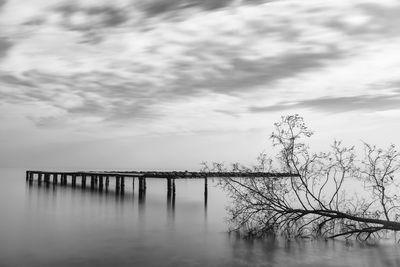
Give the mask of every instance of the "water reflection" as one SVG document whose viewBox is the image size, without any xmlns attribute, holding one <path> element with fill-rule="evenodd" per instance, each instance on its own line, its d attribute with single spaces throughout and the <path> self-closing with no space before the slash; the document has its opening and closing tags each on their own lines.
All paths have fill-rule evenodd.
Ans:
<svg viewBox="0 0 400 267">
<path fill-rule="evenodd" d="M 126 190 L 123 183 L 121 186 L 116 185 L 114 190 L 109 187 L 109 181 L 107 181 L 105 187 L 101 186 L 104 181 L 100 180 L 97 182 L 93 179 L 94 186 L 86 187 L 85 178 L 84 177 L 79 187 L 74 183 L 62 184 L 52 183 L 48 181 L 43 183 L 40 179 L 36 181 L 29 180 L 26 182 L 30 191 L 35 190 L 39 193 L 51 193 L 54 197 L 57 191 L 65 191 L 75 195 L 79 192 L 83 194 L 95 196 L 103 196 L 104 194 L 105 199 L 110 200 L 109 196 L 113 195 L 117 202 L 126 201 L 134 201 L 135 197 L 135 179 L 132 180 L 132 190 Z M 175 179 L 171 179 L 167 184 L 167 210 L 168 218 L 173 220 L 175 216 L 176 196 L 176 186 Z M 145 180 L 138 179 L 138 202 L 139 214 L 143 216 L 146 202 L 146 190 L 147 186 Z M 207 187 L 205 187 L 204 200 L 204 215 L 207 216 L 207 204 L 208 196 Z M 95 186 L 97 183 L 98 187 Z"/>
<path fill-rule="evenodd" d="M 125 190 L 111 189 L 107 187 L 103 189 L 104 188 L 97 188 L 87 187 L 83 185 L 81 186 L 74 186 L 71 184 L 63 185 L 59 185 L 51 183 L 44 183 L 28 181 L 27 184 L 28 192 L 36 191 L 39 193 L 50 193 L 55 195 L 57 191 L 62 192 L 68 192 L 72 194 L 76 194 L 76 193 L 95 196 L 103 196 L 108 200 L 110 196 L 114 196 L 115 199 L 119 201 L 123 200 L 126 201 L 132 201 L 134 198 L 134 193 L 132 190 L 129 194 L 125 194 Z M 145 192 L 139 198 L 140 203 L 144 204 L 144 200 Z"/>
<path fill-rule="evenodd" d="M 378 246 L 374 247 L 340 242 L 306 241 L 287 242 L 279 239 L 245 240 L 235 235 L 229 235 L 224 231 L 227 227 L 224 220 L 227 200 L 220 189 L 209 182 L 207 203 L 204 198 L 204 181 L 175 180 L 175 191 L 171 180 L 171 192 L 169 196 L 165 181 L 155 180 L 148 180 L 147 189 L 139 194 L 139 180 L 134 184 L 125 183 L 124 194 L 116 191 L 114 181 L 110 178 L 108 190 L 99 190 L 86 187 L 67 185 L 47 186 L 43 180 L 40 186 L 37 182 L 24 184 L 18 175 L 2 176 L 0 171 L 0 266 L 133 266 L 316 266 L 332 267 L 337 266 L 377 266 L 400 266 L 400 254 L 397 246 Z"/>
<path fill-rule="evenodd" d="M 169 221 L 172 221 L 173 223 L 175 216 L 175 206 L 176 192 L 175 179 L 167 179 L 167 203 L 167 213 Z"/>
</svg>

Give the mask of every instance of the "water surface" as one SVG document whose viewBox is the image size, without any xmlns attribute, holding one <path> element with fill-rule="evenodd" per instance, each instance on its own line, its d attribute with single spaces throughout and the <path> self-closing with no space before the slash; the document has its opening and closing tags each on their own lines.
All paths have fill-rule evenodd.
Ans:
<svg viewBox="0 0 400 267">
<path fill-rule="evenodd" d="M 202 180 L 176 180 L 176 196 L 174 205 L 167 201 L 167 193 L 166 180 L 148 180 L 145 199 L 139 200 L 137 183 L 134 192 L 131 183 L 127 182 L 124 196 L 117 195 L 112 190 L 107 193 L 68 187 L 39 186 L 35 183 L 31 186 L 25 182 L 25 170 L 0 169 L 0 266 L 167 266 L 366 266 L 400 266 L 400 247 L 396 245 L 365 246 L 355 243 L 350 245 L 340 241 L 333 242 L 307 241 L 244 240 L 226 233 L 227 226 L 225 222 L 227 199 L 222 191 L 213 182 L 209 182 L 207 207 L 205 206 L 203 193 L 204 185 Z"/>
</svg>

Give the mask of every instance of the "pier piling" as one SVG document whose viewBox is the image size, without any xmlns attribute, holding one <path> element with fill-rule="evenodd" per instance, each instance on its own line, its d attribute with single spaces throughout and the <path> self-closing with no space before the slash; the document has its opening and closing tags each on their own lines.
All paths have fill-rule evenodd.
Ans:
<svg viewBox="0 0 400 267">
<path fill-rule="evenodd" d="M 86 174 L 82 174 L 81 179 L 81 187 L 84 188 L 86 187 Z"/>
<path fill-rule="evenodd" d="M 74 174 L 72 176 L 72 187 L 75 187 L 76 185 L 76 176 L 78 175 Z"/>
<path fill-rule="evenodd" d="M 95 185 L 95 180 L 94 175 L 90 175 L 90 183 L 91 189 L 94 189 Z"/>
<path fill-rule="evenodd" d="M 167 178 L 167 196 L 170 196 L 172 192 L 172 180 L 171 178 Z"/>
<path fill-rule="evenodd" d="M 121 187 L 122 189 L 125 185 L 125 177 L 123 176 L 121 176 Z"/>
<path fill-rule="evenodd" d="M 119 175 L 114 176 L 116 177 L 116 181 L 115 184 L 116 188 L 115 191 L 118 192 L 120 191 L 120 184 L 121 180 L 120 182 L 121 179 Z"/>
<path fill-rule="evenodd" d="M 98 179 L 99 179 L 99 190 L 102 191 L 103 189 L 103 177 L 101 174 Z"/>
<path fill-rule="evenodd" d="M 139 180 L 139 194 L 142 194 L 140 193 L 144 194 L 146 190 L 146 179 L 142 177 L 140 177 Z"/>
<path fill-rule="evenodd" d="M 132 187 L 134 192 L 135 186 L 135 178 L 138 178 L 138 184 L 139 200 L 144 200 L 147 185 L 145 180 L 148 178 L 159 179 L 167 179 L 167 198 L 170 204 L 170 201 L 175 202 L 176 189 L 175 180 L 178 179 L 204 179 L 204 196 L 205 206 L 207 206 L 208 196 L 208 179 L 214 177 L 225 178 L 234 178 L 234 177 L 251 179 L 254 178 L 264 178 L 266 179 L 284 177 L 293 177 L 298 175 L 287 173 L 271 173 L 257 172 L 251 173 L 229 172 L 183 172 L 141 171 L 123 171 L 119 172 L 115 171 L 93 172 L 94 171 L 78 172 L 61 172 L 35 171 L 27 170 L 25 174 L 26 181 L 31 185 L 36 178 L 39 185 L 43 182 L 48 186 L 50 184 L 51 178 L 54 186 L 58 184 L 58 176 L 60 176 L 60 185 L 65 186 L 68 184 L 68 176 L 71 176 L 71 181 L 72 187 L 76 187 L 77 183 L 77 177 L 81 178 L 81 185 L 82 189 L 86 188 L 86 178 L 90 177 L 90 185 L 93 190 L 98 186 L 99 191 L 102 191 L 104 187 L 108 193 L 110 178 L 115 178 L 115 184 L 116 192 L 123 194 L 125 189 L 125 180 L 132 177 Z"/>
</svg>

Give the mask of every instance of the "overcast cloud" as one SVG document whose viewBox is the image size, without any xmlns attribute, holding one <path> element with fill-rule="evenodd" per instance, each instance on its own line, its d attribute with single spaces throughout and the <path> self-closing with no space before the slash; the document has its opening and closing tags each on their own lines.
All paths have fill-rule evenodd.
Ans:
<svg viewBox="0 0 400 267">
<path fill-rule="evenodd" d="M 152 0 L 82 1 L 0 0 L 0 110 L 3 129 L 0 133 L 1 144 L 22 143 L 17 154 L 10 145 L 0 158 L 9 165 L 6 154 L 13 150 L 17 156 L 31 150 L 33 145 L 53 147 L 91 140 L 130 138 L 138 140 L 144 136 L 157 136 L 191 134 L 190 142 L 205 137 L 204 133 L 215 133 L 214 137 L 228 133 L 240 139 L 243 133 L 259 130 L 263 134 L 270 130 L 269 125 L 281 115 L 294 112 L 302 114 L 324 133 L 334 133 L 348 118 L 356 118 L 357 128 L 370 127 L 397 127 L 400 111 L 400 84 L 397 79 L 400 68 L 400 28 L 400 1 L 344 0 L 329 2 L 318 0 L 301 1 L 187 0 Z M 353 128 L 346 132 L 336 132 L 340 137 L 357 136 Z M 162 147 L 156 147 L 143 139 L 156 155 Z M 206 157 L 223 149 L 215 147 L 215 151 L 200 154 Z M 240 158 L 240 152 L 232 150 L 232 155 Z M 324 123 L 327 118 L 332 122 L 329 126 Z M 192 149 L 188 144 L 175 144 Z M 186 165 L 194 166 L 196 159 Z M 106 149 L 99 144 L 99 151 Z"/>
</svg>

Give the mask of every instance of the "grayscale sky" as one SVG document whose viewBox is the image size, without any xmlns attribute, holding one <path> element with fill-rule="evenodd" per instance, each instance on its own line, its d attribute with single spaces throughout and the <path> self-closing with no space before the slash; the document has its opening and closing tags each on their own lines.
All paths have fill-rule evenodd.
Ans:
<svg viewBox="0 0 400 267">
<path fill-rule="evenodd" d="M 238 161 L 250 164 L 261 151 L 270 152 L 269 136 L 274 122 L 282 115 L 300 113 L 316 133 L 309 143 L 316 150 L 327 148 L 334 138 L 343 140 L 345 144 L 360 144 L 360 139 L 386 147 L 390 142 L 400 144 L 400 0 L 309 0 L 305 1 L 223 0 L 88 0 L 82 1 L 60 0 L 0 0 L 0 166 L 34 168 L 123 169 L 183 169 L 197 170 L 201 161 Z"/>
</svg>

